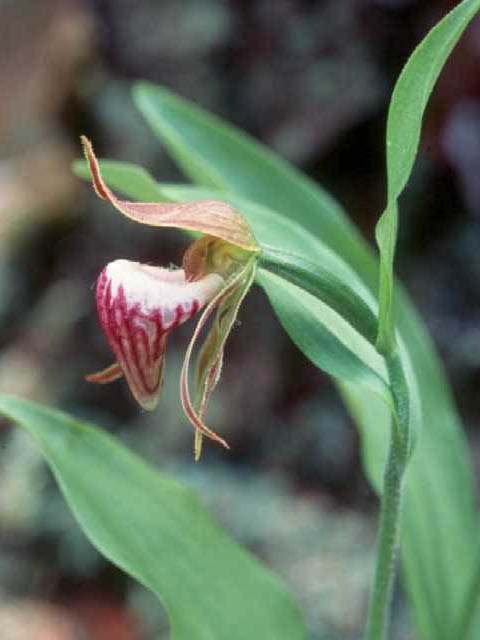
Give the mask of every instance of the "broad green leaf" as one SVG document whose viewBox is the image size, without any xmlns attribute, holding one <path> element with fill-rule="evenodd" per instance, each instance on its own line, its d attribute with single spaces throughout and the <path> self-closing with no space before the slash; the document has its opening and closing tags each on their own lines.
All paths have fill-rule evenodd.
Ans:
<svg viewBox="0 0 480 640">
<path fill-rule="evenodd" d="M 304 633 L 298 611 L 287 593 L 274 576 L 225 534 L 207 513 L 192 491 L 167 475 L 159 473 L 105 432 L 60 412 L 10 396 L 0 396 L 0 413 L 24 427 L 38 443 L 69 505 L 88 537 L 101 553 L 157 595 L 169 614 L 171 640 L 244 640 L 248 638 L 261 638 L 267 640 L 302 640 Z"/>
<path fill-rule="evenodd" d="M 266 148 L 252 145 L 251 139 L 245 134 L 230 127 L 211 114 L 196 108 L 165 89 L 146 83 L 137 83 L 133 90 L 134 100 L 149 124 L 187 175 L 200 184 L 220 190 L 231 190 L 276 209 L 297 210 L 297 221 L 302 222 L 305 216 L 298 207 L 299 201 L 295 191 L 290 192 L 288 186 L 292 180 L 292 168 L 283 160 Z M 312 197 L 320 215 L 331 218 L 333 214 L 342 215 L 341 209 L 327 193 L 318 189 L 310 193 L 311 185 L 298 174 L 293 173 L 293 179 L 298 178 L 303 191 L 302 197 Z M 268 203 L 263 200 L 264 189 L 268 190 Z M 233 145 L 235 149 L 235 159 L 230 156 Z M 332 225 L 332 233 L 337 233 Z M 192 144 L 185 144 L 186 139 Z"/>
<path fill-rule="evenodd" d="M 424 419 L 415 451 L 407 472 L 402 537 L 402 555 L 405 580 L 418 626 L 424 639 L 457 637 L 451 623 L 459 614 L 480 532 L 478 524 L 472 469 L 461 427 L 443 371 L 428 334 L 404 292 L 396 285 L 395 315 L 400 332 L 408 351 L 419 387 Z M 142 83 L 135 86 L 134 99 L 154 130 L 189 177 L 207 186 L 212 185 L 252 199 L 298 222 L 339 255 L 374 294 L 377 290 L 378 266 L 370 249 L 338 205 L 316 185 L 248 136 L 164 89 Z M 375 395 L 351 385 L 342 385 L 342 393 L 362 434 L 363 452 L 367 472 L 377 490 L 381 479 L 389 430 L 389 411 Z"/>
<path fill-rule="evenodd" d="M 393 280 L 393 266 L 398 224 L 398 208 L 397 201 L 409 178 L 418 148 L 424 111 L 437 79 L 453 48 L 472 19 L 480 8 L 480 0 L 464 0 L 435 26 L 417 47 L 408 60 L 398 79 L 393 92 L 388 113 L 386 141 L 387 177 L 387 206 L 377 226 L 376 236 L 380 252 L 379 332 L 378 344 L 382 351 L 388 351 L 394 347 Z"/>
</svg>

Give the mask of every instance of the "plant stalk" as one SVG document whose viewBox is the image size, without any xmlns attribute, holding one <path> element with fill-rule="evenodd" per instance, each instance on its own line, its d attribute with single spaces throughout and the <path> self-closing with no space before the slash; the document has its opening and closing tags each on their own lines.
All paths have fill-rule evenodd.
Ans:
<svg viewBox="0 0 480 640">
<path fill-rule="evenodd" d="M 402 483 L 409 450 L 409 399 L 408 390 L 398 352 L 396 350 L 391 354 L 385 356 L 395 408 L 395 412 L 392 418 L 390 447 L 384 474 L 384 483 L 380 511 L 375 574 L 370 597 L 365 636 L 365 640 L 386 640 L 389 626 L 392 591 L 394 582 L 402 495 Z"/>
<path fill-rule="evenodd" d="M 476 554 L 474 568 L 466 597 L 464 600 L 464 607 L 461 613 L 459 623 L 457 628 L 459 632 L 458 638 L 462 638 L 462 640 L 469 640 L 472 632 L 472 626 L 479 609 L 480 601 L 480 547 Z"/>
</svg>

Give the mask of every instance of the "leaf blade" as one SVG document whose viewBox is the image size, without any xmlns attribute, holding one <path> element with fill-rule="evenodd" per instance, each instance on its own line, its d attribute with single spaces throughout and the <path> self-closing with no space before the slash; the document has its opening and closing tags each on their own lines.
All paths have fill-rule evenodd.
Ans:
<svg viewBox="0 0 480 640">
<path fill-rule="evenodd" d="M 224 533 L 206 512 L 192 491 L 166 475 L 157 472 L 106 433 L 60 412 L 9 396 L 0 396 L 0 413 L 27 429 L 40 446 L 74 514 L 92 543 L 109 559 L 154 592 L 164 603 L 169 613 L 172 640 L 225 640 L 259 636 L 302 640 L 304 634 L 298 611 L 285 590 L 269 572 Z"/>
<path fill-rule="evenodd" d="M 282 325 L 299 349 L 319 368 L 335 378 L 364 387 L 378 395 L 388 406 L 393 406 L 389 390 L 383 361 L 368 342 L 362 339 L 351 326 L 330 308 L 312 295 L 280 277 L 261 268 L 256 279 L 265 291 Z"/>
<path fill-rule="evenodd" d="M 345 282 L 334 272 L 329 270 L 322 264 L 316 264 L 294 254 L 263 245 L 259 258 L 259 266 L 270 272 L 279 276 L 321 300 L 339 314 L 348 322 L 369 342 L 375 344 L 377 329 L 377 320 L 374 311 L 362 297 L 350 286 L 350 282 Z"/>
<path fill-rule="evenodd" d="M 468 25 L 480 8 L 480 0 L 464 0 L 435 25 L 412 53 L 402 70 L 394 88 L 390 104 L 387 122 L 386 147 L 387 173 L 387 206 L 377 225 L 376 236 L 380 252 L 379 330 L 377 345 L 384 352 L 393 350 L 395 341 L 393 303 L 394 288 L 393 279 L 393 266 L 398 227 L 398 207 L 397 202 L 410 176 L 418 149 L 423 117 L 428 101 L 438 77 L 452 50 Z"/>
</svg>

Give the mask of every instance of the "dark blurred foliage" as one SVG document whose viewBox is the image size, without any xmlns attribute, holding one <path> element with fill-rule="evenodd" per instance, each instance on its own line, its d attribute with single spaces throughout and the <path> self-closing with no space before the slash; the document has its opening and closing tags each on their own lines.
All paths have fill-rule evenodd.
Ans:
<svg viewBox="0 0 480 640">
<path fill-rule="evenodd" d="M 100 388 L 83 383 L 83 375 L 109 363 L 111 356 L 96 321 L 92 289 L 96 276 L 107 261 L 120 257 L 156 264 L 178 263 L 187 242 L 180 234 L 140 228 L 116 215 L 70 174 L 70 161 L 79 154 L 78 135 L 90 135 L 100 155 L 140 163 L 165 182 L 183 179 L 133 108 L 128 91 L 133 79 L 142 78 L 163 84 L 243 128 L 292 161 L 334 193 L 369 240 L 384 202 L 384 135 L 387 105 L 395 79 L 413 46 L 454 3 L 440 0 L 253 0 L 241 2 L 214 0 L 77 0 L 0 0 L 0 389 L 46 402 L 101 423 L 153 462 L 193 484 L 226 528 L 265 560 L 286 580 L 303 607 L 312 638 L 358 638 L 364 616 L 373 555 L 376 502 L 362 475 L 357 435 L 330 381 L 311 366 L 287 339 L 259 290 L 251 291 L 228 347 L 224 377 L 211 411 L 211 424 L 232 443 L 231 455 L 207 444 L 201 465 L 191 463 L 192 433 L 180 410 L 177 392 L 179 369 L 191 326 L 185 326 L 171 338 L 164 398 L 152 416 L 138 411 L 123 382 Z M 479 294 L 480 172 L 480 24 L 470 27 L 444 72 L 428 109 L 420 157 L 402 202 L 397 269 L 425 319 L 447 367 L 476 460 L 479 456 L 480 299 Z M 36 450 L 24 434 L 5 425 L 0 433 L 0 612 L 1 638 L 29 640 L 133 640 L 166 637 L 166 622 L 156 600 L 103 560 L 91 547 L 74 522 Z M 396 635 L 403 640 L 414 637 L 400 592 L 396 612 Z"/>
</svg>

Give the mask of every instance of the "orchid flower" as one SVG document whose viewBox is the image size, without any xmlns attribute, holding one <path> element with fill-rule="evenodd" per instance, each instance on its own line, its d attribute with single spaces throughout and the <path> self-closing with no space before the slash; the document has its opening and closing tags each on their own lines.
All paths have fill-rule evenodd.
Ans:
<svg viewBox="0 0 480 640">
<path fill-rule="evenodd" d="M 191 245 L 184 255 L 181 268 L 173 270 L 119 259 L 107 265 L 98 278 L 96 288 L 96 302 L 100 323 L 115 357 L 115 363 L 98 373 L 87 376 L 88 381 L 108 384 L 124 375 L 133 396 L 142 408 L 153 411 L 157 403 L 163 382 L 167 341 L 172 330 L 204 309 L 187 350 L 181 373 L 180 390 L 183 409 L 195 429 L 195 460 L 200 458 L 203 435 L 229 448 L 226 441 L 205 425 L 205 418 L 208 401 L 220 377 L 225 343 L 234 324 L 240 306 L 253 281 L 259 247 L 250 229 L 239 212 L 227 204 L 217 200 L 200 200 L 183 203 L 138 203 L 119 200 L 106 185 L 90 142 L 82 136 L 82 142 L 97 195 L 106 200 L 127 217 L 143 224 L 161 227 L 174 227 L 204 234 Z M 195 377 L 195 396 L 192 402 L 189 389 L 189 371 L 193 350 L 206 323 L 215 311 L 215 316 L 198 355 Z"/>
</svg>

